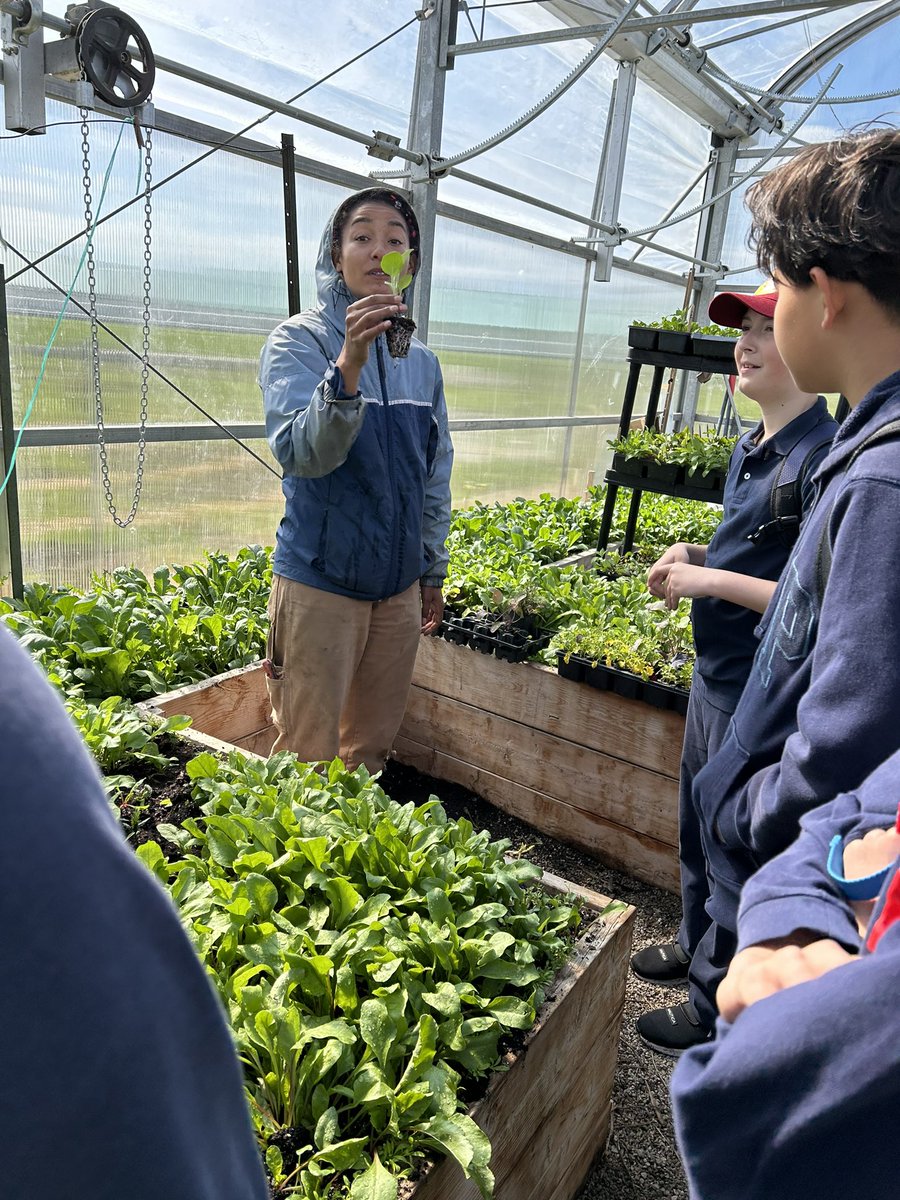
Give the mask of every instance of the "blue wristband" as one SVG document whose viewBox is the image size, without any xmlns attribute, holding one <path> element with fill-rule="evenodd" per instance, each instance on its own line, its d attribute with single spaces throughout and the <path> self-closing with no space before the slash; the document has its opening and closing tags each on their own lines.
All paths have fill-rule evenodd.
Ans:
<svg viewBox="0 0 900 1200">
<path fill-rule="evenodd" d="M 856 901 L 864 901 L 876 899 L 880 892 L 885 879 L 894 866 L 890 864 L 881 870 L 867 876 L 848 880 L 843 875 L 843 852 L 842 845 L 843 839 L 841 835 L 835 835 L 830 842 L 826 868 L 829 876 L 838 885 L 849 900 Z"/>
</svg>

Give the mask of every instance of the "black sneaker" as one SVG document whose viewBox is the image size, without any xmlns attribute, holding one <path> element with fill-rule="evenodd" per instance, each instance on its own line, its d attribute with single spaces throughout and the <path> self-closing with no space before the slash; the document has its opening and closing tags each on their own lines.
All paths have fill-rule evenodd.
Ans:
<svg viewBox="0 0 900 1200">
<path fill-rule="evenodd" d="M 677 942 L 648 947 L 634 955 L 631 960 L 631 969 L 638 978 L 648 982 L 662 984 L 676 984 L 687 980 L 690 963 L 690 957 Z"/>
<path fill-rule="evenodd" d="M 653 1050 L 669 1057 L 678 1058 L 685 1050 L 708 1041 L 713 1035 L 702 1027 L 691 1003 L 683 1003 L 675 1006 L 654 1010 L 641 1016 L 636 1023 L 637 1030 L 644 1044 Z"/>
</svg>

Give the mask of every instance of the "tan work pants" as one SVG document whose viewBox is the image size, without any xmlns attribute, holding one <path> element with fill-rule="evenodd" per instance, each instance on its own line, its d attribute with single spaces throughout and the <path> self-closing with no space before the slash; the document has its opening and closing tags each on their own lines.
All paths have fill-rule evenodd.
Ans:
<svg viewBox="0 0 900 1200">
<path fill-rule="evenodd" d="M 418 582 L 400 594 L 380 602 L 362 602 L 315 588 L 275 575 L 269 603 L 270 628 L 266 651 L 276 678 L 266 678 L 277 738 L 272 751 L 291 750 L 304 762 L 329 761 L 338 755 L 350 770 L 364 762 L 371 774 L 381 770 L 401 724 L 407 701 L 421 628 L 421 594 Z"/>
</svg>

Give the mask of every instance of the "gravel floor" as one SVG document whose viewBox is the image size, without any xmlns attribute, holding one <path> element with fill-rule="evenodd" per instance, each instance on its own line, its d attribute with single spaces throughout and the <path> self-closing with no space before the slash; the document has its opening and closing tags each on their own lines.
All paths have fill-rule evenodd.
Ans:
<svg viewBox="0 0 900 1200">
<path fill-rule="evenodd" d="M 591 1172 L 580 1195 L 581 1200 L 687 1200 L 687 1189 L 675 1147 L 668 1095 L 668 1083 L 674 1062 L 643 1048 L 634 1028 L 634 1019 L 647 1009 L 684 1000 L 684 988 L 661 989 L 629 975 L 613 1100 L 612 1130 L 606 1153 Z M 593 857 L 546 836 L 488 804 L 464 788 L 425 777 L 393 761 L 387 768 L 381 784 L 395 800 L 424 799 L 431 791 L 438 796 L 451 816 L 464 816 L 496 838 L 508 838 L 514 847 L 528 846 L 527 857 L 550 872 L 635 906 L 634 949 L 673 939 L 681 916 L 678 897 L 604 866 Z"/>
</svg>

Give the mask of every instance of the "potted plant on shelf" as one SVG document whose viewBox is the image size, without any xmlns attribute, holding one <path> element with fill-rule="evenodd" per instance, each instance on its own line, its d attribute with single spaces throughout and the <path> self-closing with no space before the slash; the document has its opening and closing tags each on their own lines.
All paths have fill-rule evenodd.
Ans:
<svg viewBox="0 0 900 1200">
<path fill-rule="evenodd" d="M 688 319 L 686 309 L 677 309 L 672 315 L 661 319 L 658 339 L 658 348 L 662 353 L 681 354 L 686 354 L 690 352 L 691 346 L 691 332 L 692 324 Z"/>
<path fill-rule="evenodd" d="M 672 485 L 678 482 L 683 472 L 677 462 L 671 460 L 669 452 L 669 439 L 663 434 L 651 428 L 642 428 L 629 431 L 627 435 L 608 441 L 613 450 L 613 470 L 626 475 L 637 476 L 641 479 Z"/>
<path fill-rule="evenodd" d="M 380 267 L 389 278 L 391 292 L 395 295 L 401 295 L 412 281 L 413 275 L 407 270 L 411 251 L 392 251 L 382 257 Z M 394 358 L 406 357 L 409 351 L 413 334 L 416 328 L 415 322 L 409 317 L 403 314 L 397 314 L 391 318 L 391 324 L 385 334 L 390 355 Z"/>
<path fill-rule="evenodd" d="M 683 483 L 688 487 L 719 491 L 724 485 L 724 480 L 736 439 L 710 433 L 698 434 L 686 429 L 672 435 L 671 457 L 681 464 L 684 470 Z"/>
<path fill-rule="evenodd" d="M 703 357 L 726 361 L 733 361 L 734 352 L 738 330 L 730 329 L 712 323 L 702 326 L 697 326 L 692 332 L 692 344 L 694 353 Z"/>
<path fill-rule="evenodd" d="M 673 354 L 685 354 L 690 352 L 692 323 L 688 319 L 686 309 L 678 309 L 672 314 L 649 323 L 633 321 L 629 328 L 629 345 L 650 350 L 657 349 L 661 352 Z"/>
</svg>

